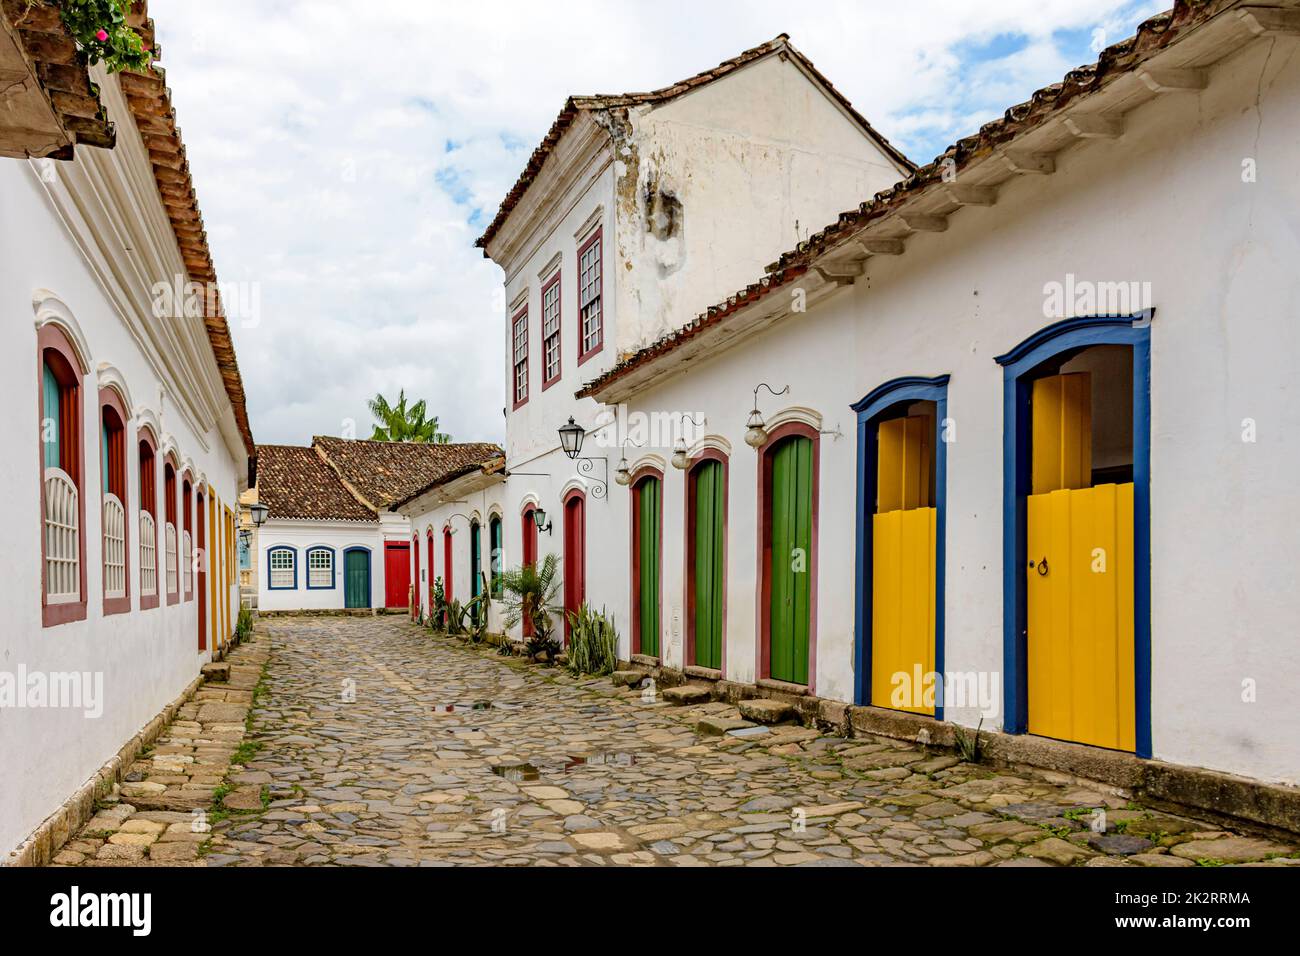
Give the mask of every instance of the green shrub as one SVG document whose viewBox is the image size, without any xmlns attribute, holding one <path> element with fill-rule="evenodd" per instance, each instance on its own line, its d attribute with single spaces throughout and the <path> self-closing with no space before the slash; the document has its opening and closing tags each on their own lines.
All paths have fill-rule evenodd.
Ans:
<svg viewBox="0 0 1300 956">
<path fill-rule="evenodd" d="M 613 672 L 617 665 L 618 634 L 612 620 L 604 608 L 597 614 L 585 603 L 571 616 L 570 642 L 567 652 L 569 670 L 576 675 L 604 676 Z"/>
</svg>

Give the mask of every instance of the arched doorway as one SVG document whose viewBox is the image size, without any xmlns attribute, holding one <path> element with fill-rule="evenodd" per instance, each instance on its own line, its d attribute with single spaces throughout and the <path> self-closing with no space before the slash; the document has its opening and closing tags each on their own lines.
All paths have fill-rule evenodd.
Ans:
<svg viewBox="0 0 1300 956">
<path fill-rule="evenodd" d="M 947 376 L 930 379 L 915 377 L 900 378 L 879 386 L 852 407 L 858 416 L 858 519 L 856 612 L 855 695 L 857 702 L 943 718 L 942 682 L 934 678 L 943 672 L 944 550 L 946 516 Z"/>
<path fill-rule="evenodd" d="M 479 520 L 475 519 L 471 521 L 470 534 L 469 563 L 469 571 L 471 582 L 471 599 L 476 599 L 483 593 L 481 566 L 481 526 Z M 473 622 L 476 627 L 481 623 L 482 611 L 479 604 L 474 605 Z"/>
<path fill-rule="evenodd" d="M 572 489 L 564 497 L 564 622 L 565 644 L 569 642 L 572 626 L 572 616 L 576 614 L 585 601 L 586 536 L 585 531 L 585 495 L 580 489 Z"/>
<path fill-rule="evenodd" d="M 418 620 L 421 614 L 422 604 L 421 592 L 423 579 L 420 558 L 418 535 L 412 535 L 411 550 L 413 565 L 413 594 L 414 598 L 411 604 L 411 615 L 413 619 Z M 432 563 L 428 572 L 432 575 Z"/>
<path fill-rule="evenodd" d="M 536 566 L 538 558 L 538 531 L 535 516 L 537 509 L 535 504 L 527 503 L 521 514 L 522 566 Z M 522 622 L 523 634 L 525 638 L 533 634 L 532 620 L 525 616 Z"/>
<path fill-rule="evenodd" d="M 1150 312 L 1135 316 L 1070 318 L 1038 332 L 996 360 L 1004 367 L 1004 642 L 1006 729 L 1150 756 Z"/>
<path fill-rule="evenodd" d="M 208 561 L 206 547 L 206 517 L 205 496 L 200 489 L 195 496 L 195 507 L 197 519 L 195 523 L 195 553 L 188 558 L 194 562 L 196 575 L 198 643 L 198 649 L 203 652 L 207 647 L 207 607 L 206 590 Z"/>
<path fill-rule="evenodd" d="M 815 633 L 818 459 L 819 432 L 804 423 L 788 423 L 773 430 L 762 449 L 759 473 L 760 563 L 760 678 L 813 689 L 815 673 Z"/>
<path fill-rule="evenodd" d="M 660 643 L 662 520 L 662 472 L 653 468 L 644 468 L 632 477 L 632 643 L 633 653 L 658 658 L 661 652 Z"/>
<path fill-rule="evenodd" d="M 686 612 L 687 634 L 686 662 L 694 666 L 719 671 L 723 670 L 726 596 L 726 537 L 728 460 L 722 452 L 710 449 L 705 451 L 693 461 L 687 476 L 686 534 Z"/>
</svg>

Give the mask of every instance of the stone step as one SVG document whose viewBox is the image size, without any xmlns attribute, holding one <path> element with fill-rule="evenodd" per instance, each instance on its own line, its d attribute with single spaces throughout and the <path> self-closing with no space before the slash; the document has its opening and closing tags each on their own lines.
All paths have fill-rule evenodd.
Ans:
<svg viewBox="0 0 1300 956">
<path fill-rule="evenodd" d="M 740 714 L 743 718 L 761 724 L 777 724 L 792 718 L 794 714 L 794 707 L 787 702 L 766 698 L 753 698 L 739 701 L 737 706 Z"/>
<path fill-rule="evenodd" d="M 201 670 L 203 676 L 207 682 L 214 683 L 224 683 L 229 681 L 231 670 L 231 666 L 229 662 L 215 662 L 204 665 Z"/>
<path fill-rule="evenodd" d="M 759 726 L 751 722 L 734 718 L 718 717 L 703 717 L 696 725 L 697 732 L 703 735 L 712 736 L 723 736 L 733 731 Z"/>
<path fill-rule="evenodd" d="M 667 703 L 679 706 L 708 703 L 711 699 L 711 691 L 708 686 L 696 684 L 685 684 L 679 686 L 668 688 L 662 691 L 662 697 Z"/>
<path fill-rule="evenodd" d="M 645 671 L 637 670 L 616 670 L 611 675 L 611 679 L 615 687 L 639 687 L 642 681 L 649 676 Z"/>
</svg>

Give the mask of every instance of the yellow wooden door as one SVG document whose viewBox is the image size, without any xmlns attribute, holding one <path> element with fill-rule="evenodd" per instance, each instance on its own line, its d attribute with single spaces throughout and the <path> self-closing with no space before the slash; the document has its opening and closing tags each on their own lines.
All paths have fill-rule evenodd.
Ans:
<svg viewBox="0 0 1300 956">
<path fill-rule="evenodd" d="M 935 663 L 935 558 L 937 509 L 930 505 L 930 461 L 932 453 L 933 421 L 930 416 L 913 416 L 881 422 L 878 429 L 877 505 L 873 520 L 872 609 L 872 701 L 875 705 L 933 716 L 934 698 L 922 696 Z"/>
<path fill-rule="evenodd" d="M 1033 492 L 1027 501 L 1027 583 L 1028 729 L 1035 734 L 1120 750 L 1135 749 L 1133 484 L 1091 486 L 1090 383 L 1085 372 L 1036 380 L 1033 392 Z"/>
</svg>

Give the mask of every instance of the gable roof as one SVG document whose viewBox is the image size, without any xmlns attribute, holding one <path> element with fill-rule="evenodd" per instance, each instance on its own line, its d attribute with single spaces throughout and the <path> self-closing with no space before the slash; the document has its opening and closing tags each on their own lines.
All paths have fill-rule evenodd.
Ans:
<svg viewBox="0 0 1300 956">
<path fill-rule="evenodd" d="M 555 146 L 581 113 L 611 110 L 622 110 L 641 105 L 661 105 L 714 82 L 756 61 L 775 54 L 790 57 L 842 107 L 867 136 L 898 164 L 909 171 L 916 165 L 876 130 L 805 56 L 790 44 L 788 34 L 782 33 L 773 39 L 722 62 L 717 66 L 655 91 L 601 95 L 578 95 L 569 97 L 547 134 L 531 155 L 521 175 L 501 203 L 493 220 L 474 245 L 486 248 L 537 177 Z"/>
<path fill-rule="evenodd" d="M 431 444 L 349 440 L 318 435 L 313 440 L 314 448 L 339 479 L 362 501 L 377 510 L 382 510 L 424 488 L 448 480 L 448 476 L 461 474 L 503 454 L 499 446 L 489 443 Z"/>
<path fill-rule="evenodd" d="M 259 465 L 257 487 L 259 501 L 270 509 L 268 518 L 376 522 L 377 518 L 375 511 L 361 503 L 346 487 L 335 473 L 312 448 L 292 446 L 262 445 L 257 448 Z"/>
<path fill-rule="evenodd" d="M 983 125 L 977 134 L 959 140 L 933 161 L 916 169 L 910 176 L 847 212 L 768 266 L 768 274 L 698 315 L 695 320 L 624 358 L 575 393 L 578 398 L 601 398 L 601 393 L 639 372 L 650 376 L 660 360 L 819 267 L 823 257 L 846 246 L 866 228 L 887 217 L 911 210 L 948 190 L 954 178 L 971 183 L 964 173 L 1006 153 L 1021 137 L 1035 132 L 1062 115 L 1074 101 L 1109 87 L 1116 79 L 1134 73 L 1148 60 L 1216 19 L 1221 13 L 1244 5 L 1242 0 L 1178 0 L 1173 7 L 1142 22 L 1134 35 L 1105 49 L 1095 63 L 1072 70 L 1059 82 L 1037 90 L 1029 100 L 1007 109 L 1002 117 Z M 1245 6 L 1237 12 L 1253 21 L 1242 24 L 1240 35 L 1248 37 L 1274 28 L 1268 20 L 1275 15 L 1294 16 L 1295 0 L 1281 0 L 1287 8 Z M 1198 52 L 1198 58 L 1232 51 L 1225 47 Z"/>
</svg>

